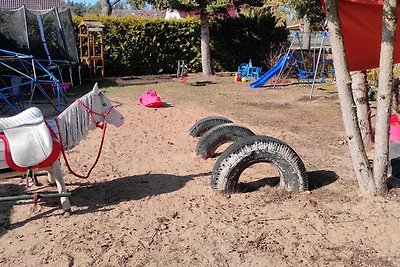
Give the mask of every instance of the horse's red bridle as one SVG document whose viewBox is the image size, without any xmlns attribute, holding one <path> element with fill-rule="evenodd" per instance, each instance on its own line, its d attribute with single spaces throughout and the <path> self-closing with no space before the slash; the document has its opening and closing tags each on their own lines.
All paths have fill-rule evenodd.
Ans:
<svg viewBox="0 0 400 267">
<path fill-rule="evenodd" d="M 103 133 L 98 153 L 94 163 L 93 164 L 86 175 L 81 175 L 77 173 L 73 170 L 72 169 L 67 159 L 62 143 L 60 130 L 57 117 L 56 119 L 55 119 L 59 134 L 59 139 L 61 146 L 61 152 L 64 158 L 65 163 L 69 171 L 74 175 L 80 178 L 85 179 L 89 177 L 92 171 L 97 164 L 101 153 L 104 142 L 105 135 L 107 126 L 106 118 L 113 109 L 114 108 L 112 105 L 102 114 L 99 113 L 94 111 L 90 108 L 85 105 L 80 99 L 75 100 L 81 107 L 85 109 L 85 110 L 91 117 L 95 123 L 97 127 L 102 129 Z M 103 122 L 96 121 L 94 117 L 95 114 L 104 118 Z"/>
<path fill-rule="evenodd" d="M 91 117 L 95 123 L 96 127 L 103 129 L 107 123 L 106 120 L 106 118 L 113 109 L 115 107 L 111 105 L 103 114 L 95 112 L 95 111 L 87 106 L 79 99 L 76 100 L 76 101 L 80 106 L 86 110 Z M 96 118 L 95 120 L 94 115 L 97 115 L 104 118 L 104 121 L 102 122 L 96 121 Z"/>
</svg>

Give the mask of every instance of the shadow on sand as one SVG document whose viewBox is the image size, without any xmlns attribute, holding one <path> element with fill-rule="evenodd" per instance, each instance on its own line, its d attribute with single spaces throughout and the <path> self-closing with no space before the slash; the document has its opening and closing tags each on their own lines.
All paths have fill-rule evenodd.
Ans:
<svg viewBox="0 0 400 267">
<path fill-rule="evenodd" d="M 15 202 L 1 202 L 0 205 L 0 237 L 7 231 L 10 225 L 10 218 Z M 5 196 L 9 196 L 20 195 L 24 194 L 25 188 L 25 186 L 18 185 L 14 184 L 2 183 L 4 184 L 0 184 L 0 196 L 4 197 Z"/>
<path fill-rule="evenodd" d="M 72 196 L 70 198 L 74 216 L 88 213 L 103 212 L 113 209 L 113 206 L 126 201 L 139 200 L 148 197 L 170 193 L 178 190 L 184 187 L 188 181 L 198 177 L 208 176 L 212 173 L 201 173 L 184 176 L 178 176 L 170 174 L 146 174 L 124 177 L 102 182 L 94 183 L 86 182 L 70 183 L 66 186 L 79 186 L 71 191 Z M 10 217 L 14 205 L 26 205 L 30 202 L 24 202 L 16 204 L 13 202 L 5 202 L 0 205 L 0 236 L 4 235 L 7 231 L 21 227 L 29 222 L 42 218 L 54 216 L 54 212 L 61 209 L 59 198 L 53 198 L 40 201 L 40 205 L 52 208 L 29 217 L 19 223 L 10 224 Z M 335 172 L 323 170 L 308 172 L 309 180 L 309 189 L 314 190 L 330 184 L 336 181 L 338 177 Z M 279 184 L 279 177 L 270 177 L 251 182 L 239 184 L 239 192 L 253 192 L 265 186 L 275 186 Z M 0 193 L 10 195 L 19 195 L 24 193 L 25 187 L 11 184 L 0 184 Z M 74 211 L 77 206 L 78 208 Z"/>
<path fill-rule="evenodd" d="M 95 212 L 100 209 L 118 204 L 125 201 L 137 200 L 145 198 L 150 196 L 154 196 L 173 192 L 183 188 L 187 182 L 197 177 L 207 176 L 212 173 L 200 173 L 186 176 L 178 176 L 170 174 L 148 174 L 124 177 L 104 182 L 96 183 L 92 184 L 88 183 L 78 183 L 79 187 L 72 191 L 71 202 L 72 207 L 88 207 L 85 209 L 78 210 L 73 214 L 82 214 Z"/>
<path fill-rule="evenodd" d="M 112 209 L 112 206 L 116 205 L 122 202 L 142 199 L 150 196 L 154 196 L 174 192 L 184 187 L 188 181 L 198 177 L 208 176 L 212 173 L 200 173 L 186 176 L 178 176 L 170 174 L 146 174 L 124 177 L 97 183 L 84 182 L 74 183 L 67 183 L 67 189 L 69 185 L 79 186 L 75 189 L 70 191 L 71 195 L 70 199 L 73 215 L 78 215 L 96 212 L 103 212 Z M 21 227 L 27 223 L 42 218 L 54 216 L 54 211 L 61 209 L 59 198 L 49 198 L 38 201 L 41 206 L 53 207 L 45 212 L 41 212 L 27 218 L 19 223 L 10 224 L 10 217 L 14 205 L 31 205 L 31 202 L 16 203 L 14 202 L 8 202 L 0 204 L 0 237 L 7 231 Z M 7 191 L 7 195 L 20 195 L 24 193 L 25 187 L 9 184 L 1 184 L 0 192 Z M 74 207 L 81 207 L 75 210 Z"/>
<path fill-rule="evenodd" d="M 308 181 L 309 187 L 308 185 L 310 191 L 317 189 L 330 184 L 336 181 L 339 177 L 335 172 L 326 170 L 315 171 L 307 172 L 308 176 Z M 251 192 L 256 191 L 265 186 L 273 187 L 279 185 L 280 177 L 266 177 L 268 178 L 263 178 L 259 180 L 246 183 L 239 183 L 239 192 Z"/>
</svg>

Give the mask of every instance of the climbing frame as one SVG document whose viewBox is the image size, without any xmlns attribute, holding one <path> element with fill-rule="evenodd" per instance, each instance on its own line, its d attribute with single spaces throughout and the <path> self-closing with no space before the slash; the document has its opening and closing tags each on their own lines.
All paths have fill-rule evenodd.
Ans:
<svg viewBox="0 0 400 267">
<path fill-rule="evenodd" d="M 80 64 L 84 66 L 85 65 L 89 67 L 89 73 L 90 79 L 97 78 L 97 70 L 100 69 L 101 73 L 101 78 L 104 78 L 105 74 L 104 63 L 104 35 L 103 31 L 104 25 L 97 21 L 92 21 L 84 20 L 78 25 L 79 31 L 80 59 Z"/>
</svg>

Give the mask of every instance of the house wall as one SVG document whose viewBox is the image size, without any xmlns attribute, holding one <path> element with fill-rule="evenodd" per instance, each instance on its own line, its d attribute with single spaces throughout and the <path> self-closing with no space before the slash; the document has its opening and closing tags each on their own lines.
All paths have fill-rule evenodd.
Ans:
<svg viewBox="0 0 400 267">
<path fill-rule="evenodd" d="M 166 13 L 165 14 L 165 19 L 177 19 L 182 18 L 179 11 L 170 9 L 167 9 Z"/>
<path fill-rule="evenodd" d="M 166 19 L 170 19 L 174 18 L 178 19 L 180 18 L 195 17 L 199 17 L 200 15 L 199 11 L 190 11 L 192 12 L 181 11 L 169 9 L 166 11 L 165 18 Z M 230 17 L 237 17 L 239 16 L 236 8 L 234 7 L 230 7 L 232 8 L 227 9 L 227 15 Z M 220 15 L 215 15 L 215 17 L 222 18 L 225 16 L 222 14 Z"/>
</svg>

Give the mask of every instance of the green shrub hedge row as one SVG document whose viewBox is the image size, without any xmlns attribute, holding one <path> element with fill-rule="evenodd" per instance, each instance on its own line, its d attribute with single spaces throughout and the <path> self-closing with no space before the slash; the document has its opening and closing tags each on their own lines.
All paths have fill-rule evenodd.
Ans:
<svg viewBox="0 0 400 267">
<path fill-rule="evenodd" d="M 177 20 L 149 19 L 130 17 L 119 18 L 113 17 L 98 17 L 99 21 L 104 24 L 105 41 L 105 68 L 107 75 L 138 75 L 168 73 L 176 73 L 177 65 L 177 60 L 187 60 L 190 72 L 201 72 L 200 29 L 200 21 L 194 18 Z M 284 27 L 275 27 L 276 21 L 270 14 L 254 18 L 244 17 L 210 21 L 210 37 L 212 62 L 214 71 L 235 71 L 240 63 L 245 62 L 252 58 L 253 65 L 261 65 L 265 64 L 272 45 L 284 42 L 288 34 Z M 74 22 L 78 25 L 82 18 L 74 16 Z"/>
</svg>

